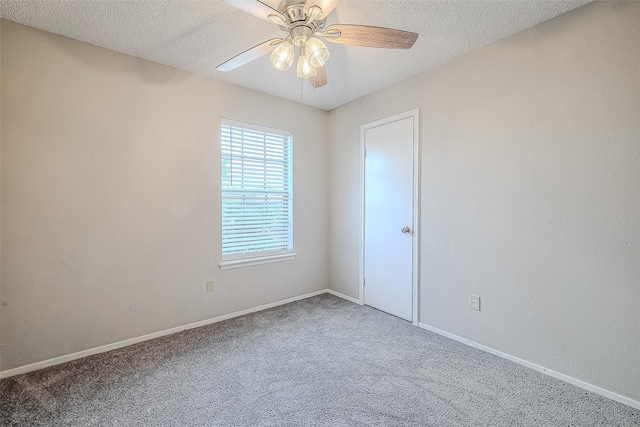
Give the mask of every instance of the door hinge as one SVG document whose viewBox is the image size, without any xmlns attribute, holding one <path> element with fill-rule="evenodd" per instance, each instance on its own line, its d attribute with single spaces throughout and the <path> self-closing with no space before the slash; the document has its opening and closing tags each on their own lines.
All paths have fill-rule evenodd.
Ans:
<svg viewBox="0 0 640 427">
<path fill-rule="evenodd" d="M 367 155 L 367 151 L 368 150 L 364 149 L 364 156 L 366 159 Z"/>
<path fill-rule="evenodd" d="M 363 287 L 366 286 L 366 280 L 367 279 L 363 278 Z"/>
</svg>

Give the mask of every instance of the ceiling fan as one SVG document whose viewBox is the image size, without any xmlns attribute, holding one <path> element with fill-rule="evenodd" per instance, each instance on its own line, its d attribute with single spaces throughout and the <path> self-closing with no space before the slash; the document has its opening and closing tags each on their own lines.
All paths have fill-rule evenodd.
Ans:
<svg viewBox="0 0 640 427">
<path fill-rule="evenodd" d="M 297 77 L 301 79 L 308 79 L 314 88 L 324 86 L 327 82 L 325 65 L 330 55 L 329 48 L 317 37 L 322 37 L 328 42 L 355 46 L 396 49 L 410 49 L 418 38 L 416 33 L 394 29 L 370 26 L 342 24 L 331 25 L 325 29 L 327 17 L 338 4 L 340 0 L 286 0 L 282 0 L 277 10 L 259 0 L 224 0 L 229 4 L 250 14 L 278 25 L 286 35 L 282 38 L 270 39 L 239 54 L 218 66 L 217 70 L 227 72 L 239 67 L 270 53 L 270 59 L 275 68 L 282 71 L 289 71 L 298 48 Z"/>
</svg>

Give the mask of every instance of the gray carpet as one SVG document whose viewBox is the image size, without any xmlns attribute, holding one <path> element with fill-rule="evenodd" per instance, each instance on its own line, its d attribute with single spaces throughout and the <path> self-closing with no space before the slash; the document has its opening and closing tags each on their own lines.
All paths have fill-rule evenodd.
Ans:
<svg viewBox="0 0 640 427">
<path fill-rule="evenodd" d="M 356 305 L 327 294 L 165 337 L 0 381 L 0 426 L 410 426 L 494 426 L 498 425 L 555 426 L 623 426 L 640 425 L 640 411 L 604 398 L 503 359 L 415 327 L 404 321 L 371 308 Z"/>
</svg>

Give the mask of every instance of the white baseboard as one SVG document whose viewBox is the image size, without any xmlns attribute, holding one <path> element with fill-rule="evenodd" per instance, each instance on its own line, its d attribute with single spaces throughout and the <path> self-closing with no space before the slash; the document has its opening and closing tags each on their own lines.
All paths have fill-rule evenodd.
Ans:
<svg viewBox="0 0 640 427">
<path fill-rule="evenodd" d="M 428 325 L 423 323 L 418 323 L 419 327 L 462 343 L 506 359 L 550 376 L 576 386 L 602 396 L 640 410 L 640 402 L 594 385 L 561 373 L 548 369 L 544 367 L 508 354 L 494 349 Z"/>
<path fill-rule="evenodd" d="M 208 325 L 251 313 L 260 311 L 326 293 L 333 295 L 354 303 L 362 305 L 359 300 L 329 289 L 324 289 L 318 291 L 291 298 L 262 305 L 209 319 L 133 338 L 110 344 L 34 363 L 5 371 L 0 371 L 0 379 L 22 374 L 93 355 L 124 347 L 190 329 Z M 592 392 L 640 410 L 640 402 L 591 384 L 502 352 L 419 322 L 419 327 L 473 347 L 501 357 Z"/>
<path fill-rule="evenodd" d="M 67 362 L 88 356 L 101 353 L 120 348 L 190 329 L 199 327 L 215 323 L 251 313 L 275 307 L 296 301 L 327 293 L 328 289 L 322 290 L 283 300 L 247 309 L 228 314 L 181 326 L 109 344 L 58 357 L 3 371 L 0 371 L 0 379 L 26 373 Z"/>
<path fill-rule="evenodd" d="M 329 289 L 326 291 L 330 294 L 346 300 L 360 305 L 364 304 L 359 300 L 355 298 L 348 296 L 333 290 Z"/>
</svg>

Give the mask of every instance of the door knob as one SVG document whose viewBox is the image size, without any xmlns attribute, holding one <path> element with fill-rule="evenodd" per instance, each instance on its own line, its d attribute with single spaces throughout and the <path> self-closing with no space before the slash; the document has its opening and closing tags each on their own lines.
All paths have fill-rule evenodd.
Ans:
<svg viewBox="0 0 640 427">
<path fill-rule="evenodd" d="M 407 226 L 406 226 L 401 229 L 401 232 L 405 234 L 409 234 L 411 231 L 411 229 Z"/>
</svg>

